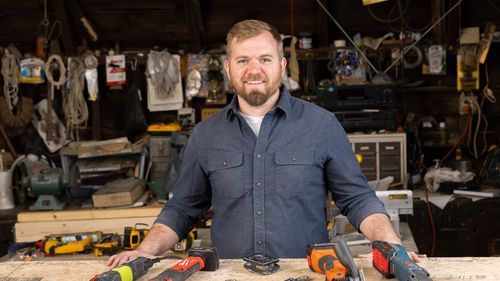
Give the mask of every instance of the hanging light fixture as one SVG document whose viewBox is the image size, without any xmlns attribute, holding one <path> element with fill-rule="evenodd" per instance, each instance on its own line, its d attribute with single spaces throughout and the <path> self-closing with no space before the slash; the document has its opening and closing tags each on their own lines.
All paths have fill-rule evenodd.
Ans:
<svg viewBox="0 0 500 281">
<path fill-rule="evenodd" d="M 362 0 L 363 5 L 365 6 L 374 4 L 387 1 L 388 0 Z"/>
</svg>

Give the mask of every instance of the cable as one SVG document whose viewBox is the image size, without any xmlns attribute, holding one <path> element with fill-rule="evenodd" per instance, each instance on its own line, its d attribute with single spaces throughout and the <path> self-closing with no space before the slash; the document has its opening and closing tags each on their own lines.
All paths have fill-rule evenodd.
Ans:
<svg viewBox="0 0 500 281">
<path fill-rule="evenodd" d="M 352 45 L 360 54 L 366 61 L 374 72 L 379 75 L 379 72 L 367 57 L 366 55 L 357 45 L 343 28 L 340 24 L 331 14 L 326 7 L 322 4 L 320 0 L 315 0 L 318 4 L 325 12 L 328 16 L 341 31 L 344 35 L 349 41 Z M 459 0 L 462 1 L 464 0 Z"/>
<path fill-rule="evenodd" d="M 472 118 L 472 114 L 470 113 L 468 113 L 468 119 L 465 127 L 458 141 L 454 144 L 443 158 L 441 158 L 438 164 L 440 166 L 444 163 L 451 154 L 458 146 L 462 141 L 465 136 L 470 130 L 470 122 L 469 122 Z"/>
<path fill-rule="evenodd" d="M 500 8 L 495 5 L 492 0 L 487 0 L 492 7 L 498 12 L 500 13 Z"/>
<path fill-rule="evenodd" d="M 420 39 L 417 40 L 409 47 L 402 51 L 399 58 L 394 60 L 386 69 L 383 73 L 387 73 L 393 66 L 397 64 L 406 52 L 411 48 L 417 45 L 417 43 L 421 41 L 425 36 L 427 34 L 433 29 L 433 27 L 443 20 L 446 16 L 463 2 L 463 0 L 460 0 L 456 3 L 446 12 L 434 23 L 421 35 Z"/>
<path fill-rule="evenodd" d="M 382 23 L 391 23 L 400 20 L 403 16 L 403 14 L 401 14 L 397 17 L 390 19 L 383 19 L 375 15 L 371 7 L 369 6 L 367 6 L 367 8 L 369 12 L 373 19 Z M 393 11 L 394 10 L 395 10 L 398 4 L 396 3 L 395 3 L 389 12 L 387 17 L 389 17 L 392 15 Z M 404 8 L 404 12 L 405 14 L 409 6 L 409 1 L 406 3 L 408 3 L 405 9 Z"/>
<path fill-rule="evenodd" d="M 483 108 L 485 100 L 487 100 L 492 103 L 496 103 L 496 98 L 493 92 L 489 87 L 489 78 L 488 67 L 485 62 L 485 77 L 486 83 L 484 87 L 482 92 L 483 96 L 480 102 L 474 101 L 472 106 L 477 114 L 477 123 L 475 127 L 474 133 L 473 137 L 469 132 L 468 145 L 472 142 L 472 147 L 474 158 L 477 159 L 487 152 L 488 148 L 487 138 L 486 136 L 489 125 L 488 121 L 486 117 L 483 112 Z M 479 133 L 480 133 L 481 121 L 485 122 L 482 135 L 483 142 L 483 146 L 482 150 L 478 153 L 477 141 Z M 470 140 L 472 136 L 472 141 Z"/>
<path fill-rule="evenodd" d="M 430 257 L 433 257 L 435 252 L 436 238 L 436 231 L 433 217 L 428 195 L 428 190 L 429 189 L 425 188 L 425 194 L 427 211 L 429 216 L 429 220 L 431 225 L 431 250 Z"/>
<path fill-rule="evenodd" d="M 401 18 L 403 25 L 406 29 L 419 32 L 424 30 L 431 26 L 438 16 L 439 14 L 437 6 L 432 12 L 432 16 L 429 22 L 423 26 L 418 28 L 417 28 L 410 26 L 404 17 Z M 438 1 L 440 2 L 435 5 L 437 5 L 441 4 L 444 5 L 444 1 Z M 399 3 L 400 0 L 398 0 Z"/>
</svg>

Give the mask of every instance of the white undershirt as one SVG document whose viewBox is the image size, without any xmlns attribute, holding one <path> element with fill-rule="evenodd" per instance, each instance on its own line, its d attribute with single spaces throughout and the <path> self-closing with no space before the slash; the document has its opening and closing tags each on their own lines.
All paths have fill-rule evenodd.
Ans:
<svg viewBox="0 0 500 281">
<path fill-rule="evenodd" d="M 244 114 L 240 112 L 241 116 L 243 116 L 243 117 L 254 133 L 257 137 L 258 137 L 262 121 L 263 121 L 264 116 L 252 116 Z"/>
</svg>

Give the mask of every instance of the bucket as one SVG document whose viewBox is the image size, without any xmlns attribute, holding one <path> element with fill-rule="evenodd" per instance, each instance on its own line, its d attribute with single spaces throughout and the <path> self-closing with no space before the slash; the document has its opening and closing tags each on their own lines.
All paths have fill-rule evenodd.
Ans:
<svg viewBox="0 0 500 281">
<path fill-rule="evenodd" d="M 13 194 L 12 183 L 12 169 L 10 169 L 10 170 L 2 172 L 0 172 L 0 210 L 4 210 L 11 209 L 15 207 Z"/>
</svg>

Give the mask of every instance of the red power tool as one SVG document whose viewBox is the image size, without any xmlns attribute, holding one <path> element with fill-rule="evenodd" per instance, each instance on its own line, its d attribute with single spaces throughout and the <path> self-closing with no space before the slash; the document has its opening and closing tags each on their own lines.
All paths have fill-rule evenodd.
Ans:
<svg viewBox="0 0 500 281">
<path fill-rule="evenodd" d="M 166 270 L 150 280 L 151 281 L 183 281 L 190 277 L 194 273 L 201 270 L 206 271 L 216 271 L 219 267 L 219 261 L 216 250 L 216 249 L 211 247 L 209 248 L 191 248 L 188 252 L 188 257 Z"/>
<path fill-rule="evenodd" d="M 407 252 L 401 244 L 393 244 L 383 241 L 372 241 L 373 257 L 373 266 L 386 278 L 391 278 L 395 277 L 399 280 L 418 281 L 432 281 L 429 273 L 423 268 L 418 265 L 408 256 Z"/>
</svg>

